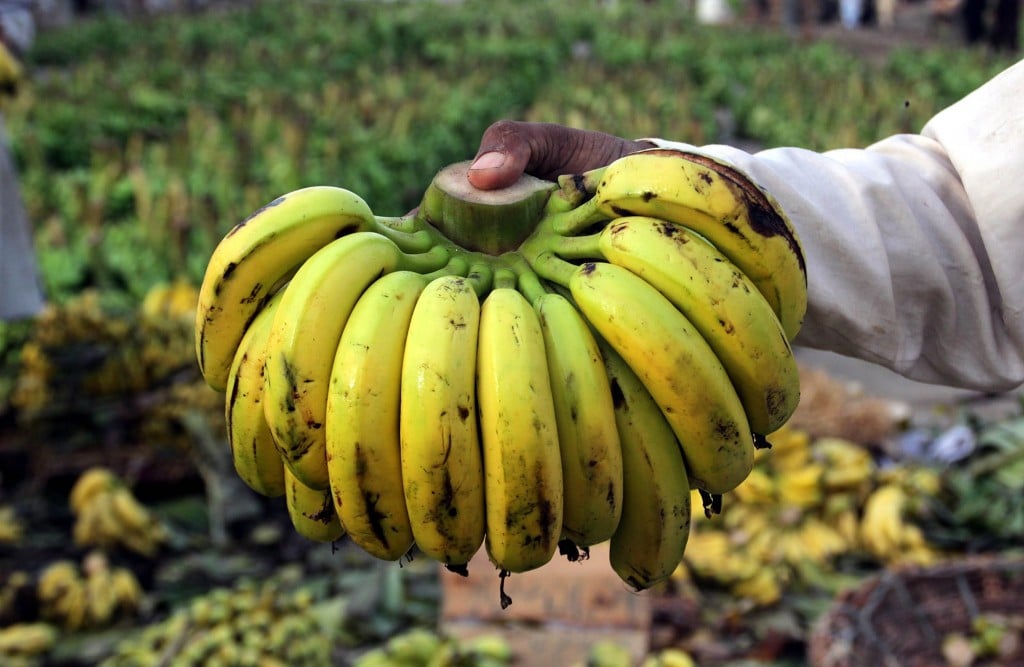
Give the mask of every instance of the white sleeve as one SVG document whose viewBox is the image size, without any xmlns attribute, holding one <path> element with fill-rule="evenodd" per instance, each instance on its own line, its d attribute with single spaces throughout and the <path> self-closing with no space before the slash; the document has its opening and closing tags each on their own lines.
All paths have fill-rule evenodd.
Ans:
<svg viewBox="0 0 1024 667">
<path fill-rule="evenodd" d="M 805 251 L 808 275 L 808 313 L 796 343 L 876 362 L 914 380 L 986 391 L 1008 390 L 1024 383 L 1024 59 L 929 121 L 919 135 L 896 135 L 863 149 L 845 149 L 819 153 L 796 148 L 774 148 L 751 154 L 732 147 L 716 145 L 699 147 L 651 138 L 657 145 L 713 156 L 731 164 L 776 198 L 795 226 Z"/>
<path fill-rule="evenodd" d="M 0 32 L 21 55 L 30 49 L 35 39 L 35 20 L 31 9 L 32 3 L 25 0 L 8 0 L 0 2 Z"/>
</svg>

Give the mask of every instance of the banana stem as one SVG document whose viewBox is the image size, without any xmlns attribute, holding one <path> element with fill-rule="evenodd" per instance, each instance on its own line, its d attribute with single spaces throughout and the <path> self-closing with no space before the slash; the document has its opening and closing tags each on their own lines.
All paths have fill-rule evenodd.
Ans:
<svg viewBox="0 0 1024 667">
<path fill-rule="evenodd" d="M 426 252 L 418 253 L 402 252 L 397 268 L 401 270 L 408 270 L 423 274 L 427 274 L 441 270 L 454 259 L 448 249 L 443 246 L 434 246 Z"/>
<path fill-rule="evenodd" d="M 497 190 L 477 190 L 470 185 L 466 177 L 469 161 L 449 165 L 437 173 L 422 198 L 417 215 L 426 223 L 440 230 L 446 237 L 459 246 L 493 255 L 497 255 L 514 249 L 533 232 L 543 215 L 551 193 L 557 190 L 557 184 L 524 175 L 513 185 Z"/>
<path fill-rule="evenodd" d="M 423 253 L 429 251 L 435 244 L 434 235 L 428 230 L 421 227 L 417 229 L 406 229 L 389 224 L 390 220 L 402 222 L 413 218 L 384 218 L 377 216 L 375 220 L 375 231 L 385 236 L 394 242 L 405 252 L 414 253 Z"/>
<path fill-rule="evenodd" d="M 549 291 L 544 285 L 535 271 L 522 255 L 510 255 L 511 260 L 510 267 L 515 273 L 517 278 L 517 285 L 519 290 L 527 299 L 533 305 L 539 297 L 545 294 Z"/>
<path fill-rule="evenodd" d="M 560 235 L 571 235 L 579 232 L 596 223 L 606 220 L 608 218 L 599 209 L 600 201 L 596 197 L 592 197 L 575 208 L 563 213 L 554 213 L 544 220 L 551 230 Z"/>
<path fill-rule="evenodd" d="M 601 236 L 604 232 L 597 233 L 583 236 L 564 236 L 556 235 L 551 239 L 549 247 L 555 254 L 565 259 L 579 260 L 596 259 L 605 259 L 600 247 Z"/>
<path fill-rule="evenodd" d="M 548 291 L 545 287 L 536 273 L 527 267 L 527 269 L 518 275 L 518 288 L 531 304 L 535 304 L 540 297 L 548 293 Z"/>
<path fill-rule="evenodd" d="M 404 216 L 393 217 L 391 216 L 374 216 L 377 223 L 390 229 L 408 233 L 413 233 L 422 229 L 422 224 L 417 218 L 415 214 L 411 214 Z"/>
<path fill-rule="evenodd" d="M 517 282 L 517 275 L 515 271 L 510 268 L 503 267 L 496 270 L 494 274 L 494 288 L 497 289 L 505 289 L 503 288 L 515 289 Z"/>
<path fill-rule="evenodd" d="M 550 251 L 546 251 L 537 255 L 531 263 L 532 268 L 540 277 L 568 288 L 571 279 L 577 268 L 577 266 L 560 258 Z"/>
<path fill-rule="evenodd" d="M 469 266 L 467 278 L 477 294 L 478 298 L 482 298 L 489 292 L 494 281 L 494 270 L 490 263 L 486 262 L 475 262 Z"/>
</svg>

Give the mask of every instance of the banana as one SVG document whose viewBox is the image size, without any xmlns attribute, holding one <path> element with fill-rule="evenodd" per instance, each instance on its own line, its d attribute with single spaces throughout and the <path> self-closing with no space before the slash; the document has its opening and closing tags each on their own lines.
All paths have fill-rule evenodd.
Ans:
<svg viewBox="0 0 1024 667">
<path fill-rule="evenodd" d="M 668 149 L 651 149 L 624 156 L 607 166 L 601 173 L 592 199 L 566 214 L 554 226 L 555 231 L 564 234 L 579 230 L 596 220 L 633 216 L 648 216 L 687 226 L 704 237 L 751 279 L 771 305 L 789 339 L 793 339 L 801 327 L 807 304 L 807 288 L 805 258 L 796 232 L 775 200 L 732 167 L 707 157 Z"/>
<path fill-rule="evenodd" d="M 444 276 L 433 279 L 421 293 L 410 320 L 402 362 L 401 381 L 400 442 L 403 491 L 416 545 L 423 553 L 453 569 L 463 568 L 483 542 L 485 529 L 483 464 L 477 420 L 477 397 L 475 383 L 477 341 L 480 319 L 480 304 L 471 282 L 460 276 Z"/>
<path fill-rule="evenodd" d="M 491 561 L 504 572 L 522 572 L 542 566 L 553 556 L 562 532 L 563 477 L 555 409 L 545 351 L 545 342 L 538 316 L 527 299 L 515 289 L 503 287 L 493 290 L 485 299 L 481 310 L 477 373 L 477 384 L 485 482 L 485 504 L 487 520 L 486 544 Z"/>
<path fill-rule="evenodd" d="M 758 434 L 769 434 L 781 427 L 795 411 L 800 396 L 798 367 L 787 337 L 770 305 L 754 285 L 736 266 L 704 239 L 680 225 L 648 217 L 635 216 L 614 220 L 595 236 L 598 249 L 606 261 L 629 269 L 662 292 L 687 318 L 703 336 L 724 366 L 743 404 L 751 429 Z"/>
<path fill-rule="evenodd" d="M 324 543 L 336 541 L 344 535 L 344 530 L 339 520 L 329 491 L 310 488 L 293 475 L 290 468 L 284 465 L 286 507 L 291 521 L 297 533 L 311 540 Z"/>
<path fill-rule="evenodd" d="M 616 529 L 620 520 L 623 482 L 621 443 L 617 432 L 610 385 L 601 353 L 589 326 L 572 303 L 565 297 L 556 293 L 545 293 L 534 302 L 542 330 L 555 411 L 562 466 L 564 495 L 562 534 L 578 546 L 589 546 L 608 540 Z"/>
<path fill-rule="evenodd" d="M 283 292 L 278 292 L 258 314 L 240 342 L 229 373 L 225 401 L 225 422 L 235 470 L 244 483 L 256 492 L 268 497 L 279 497 L 285 493 L 283 462 L 264 414 L 265 363 L 268 338 Z"/>
<path fill-rule="evenodd" d="M 381 276 L 398 269 L 409 268 L 431 271 L 443 265 L 448 260 L 448 251 L 439 246 L 430 252 L 419 255 L 406 255 L 391 239 L 373 232 L 357 232 L 333 241 L 311 256 L 299 269 L 285 288 L 268 336 L 265 368 L 264 413 L 284 462 L 305 485 L 317 490 L 329 489 L 324 427 L 330 373 L 344 326 L 355 303 L 367 287 Z"/>
<path fill-rule="evenodd" d="M 294 191 L 269 202 L 233 227 L 213 250 L 201 285 L 196 315 L 195 334 L 199 367 L 207 383 L 216 390 L 224 391 L 236 349 L 250 323 L 281 282 L 315 252 L 333 240 L 350 233 L 370 229 L 374 221 L 373 213 L 363 199 L 348 190 L 329 186 L 315 186 Z"/>
<path fill-rule="evenodd" d="M 329 479 L 336 509 L 349 537 L 370 554 L 389 561 L 399 558 L 413 545 L 413 535 L 403 491 L 399 431 L 402 361 L 408 327 L 416 302 L 428 281 L 420 274 L 402 271 L 387 275 L 371 285 L 356 303 L 343 331 L 334 361 L 327 400 L 325 430 Z"/>
<path fill-rule="evenodd" d="M 120 482 L 113 472 L 106 468 L 100 467 L 91 467 L 81 474 L 72 487 L 69 496 L 69 507 L 76 516 L 82 513 L 84 509 L 95 497 L 116 487 Z"/>
<path fill-rule="evenodd" d="M 610 541 L 610 563 L 620 578 L 638 591 L 646 589 L 670 577 L 681 562 L 689 536 L 691 516 L 691 495 L 687 470 L 677 438 L 658 405 L 637 376 L 620 356 L 606 345 L 602 347 L 614 404 L 614 415 L 622 447 L 624 497 L 620 522 Z"/>
<path fill-rule="evenodd" d="M 38 663 L 32 659 L 48 652 L 55 646 L 61 636 L 58 629 L 52 625 L 41 622 L 19 622 L 0 628 L 0 655 L 11 660 L 13 664 L 33 665 Z M 24 657 L 26 661 L 22 662 L 15 661 L 19 657 Z"/>
<path fill-rule="evenodd" d="M 680 442 L 692 485 L 712 494 L 724 493 L 738 485 L 752 470 L 754 455 L 753 439 L 742 404 L 723 367 L 712 350 L 693 326 L 669 301 L 647 282 L 624 268 L 612 264 L 587 262 L 576 269 L 569 280 L 569 287 L 577 306 L 598 332 L 639 376 L 663 412 Z"/>
</svg>

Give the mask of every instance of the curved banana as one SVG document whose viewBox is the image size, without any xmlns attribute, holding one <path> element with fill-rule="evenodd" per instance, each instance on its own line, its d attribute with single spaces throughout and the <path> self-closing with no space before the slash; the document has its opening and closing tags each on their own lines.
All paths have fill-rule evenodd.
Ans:
<svg viewBox="0 0 1024 667">
<path fill-rule="evenodd" d="M 751 282 L 734 264 L 698 235 L 677 224 L 646 217 L 625 217 L 612 222 L 597 236 L 601 253 L 608 262 L 625 267 L 654 286 L 672 302 L 700 332 L 723 364 L 744 406 L 751 428 L 755 433 L 766 435 L 780 428 L 794 412 L 799 401 L 799 376 L 796 361 L 786 335 L 769 303 Z"/>
<path fill-rule="evenodd" d="M 521 572 L 543 566 L 554 555 L 562 530 L 563 476 L 556 417 L 540 321 L 529 301 L 514 288 L 496 288 L 486 297 L 481 310 L 477 381 L 485 480 L 485 503 L 487 519 L 487 549 L 491 559 L 502 571 Z"/>
<path fill-rule="evenodd" d="M 807 306 L 807 284 L 805 258 L 796 232 L 775 200 L 732 167 L 705 156 L 667 149 L 651 149 L 624 156 L 603 169 L 593 199 L 567 214 L 568 220 L 554 226 L 559 233 L 570 231 L 565 223 L 571 219 L 579 228 L 591 218 L 613 218 L 633 216 L 650 216 L 686 226 L 703 236 L 747 275 L 772 306 L 788 338 L 792 340 L 800 329 Z"/>
<path fill-rule="evenodd" d="M 624 491 L 621 521 L 610 542 L 610 563 L 620 578 L 637 590 L 648 588 L 670 577 L 682 560 L 689 535 L 691 515 L 691 496 L 687 471 L 679 444 L 674 433 L 657 404 L 638 377 L 618 354 L 604 346 L 603 352 L 614 401 L 614 413 L 623 453 Z"/>
<path fill-rule="evenodd" d="M 250 323 L 281 282 L 312 254 L 339 236 L 371 228 L 375 222 L 372 212 L 363 199 L 348 190 L 327 186 L 315 186 L 294 191 L 271 201 L 231 229 L 212 252 L 200 289 L 195 332 L 198 363 L 206 382 L 216 390 L 224 391 L 236 349 Z"/>
<path fill-rule="evenodd" d="M 410 320 L 402 362 L 400 428 L 402 480 L 406 505 L 417 547 L 429 557 L 453 568 L 464 567 L 483 542 L 485 529 L 483 464 L 477 421 L 477 405 L 475 380 L 480 304 L 471 282 L 461 276 L 444 276 L 433 279 L 421 293 Z"/>
<path fill-rule="evenodd" d="M 557 420 L 557 429 L 562 465 L 564 495 L 562 533 L 577 546 L 590 546 L 604 541 L 611 537 L 620 521 L 623 478 L 621 445 L 616 427 L 610 386 L 600 350 L 588 325 L 574 305 L 565 297 L 556 293 L 546 293 L 534 302 L 542 330 L 552 393 Z"/>
<path fill-rule="evenodd" d="M 287 510 L 293 526 L 297 533 L 310 540 L 327 543 L 340 539 L 345 534 L 336 512 L 330 491 L 312 489 L 295 477 L 287 466 L 283 466 L 285 481 L 285 498 Z"/>
<path fill-rule="evenodd" d="M 344 328 L 334 360 L 327 400 L 325 430 L 329 479 L 336 510 L 348 535 L 357 545 L 378 558 L 395 561 L 408 551 L 414 542 L 403 491 L 399 431 L 402 360 L 409 323 L 418 298 L 427 280 L 417 272 L 399 271 L 383 277 L 371 285 L 357 301 Z"/>
<path fill-rule="evenodd" d="M 81 474 L 73 485 L 69 495 L 69 506 L 73 514 L 78 515 L 82 513 L 85 508 L 97 496 L 110 491 L 117 487 L 121 482 L 111 470 L 99 466 L 95 466 L 88 469 Z"/>
<path fill-rule="evenodd" d="M 592 325 L 638 375 L 661 408 L 680 442 L 693 485 L 710 493 L 723 493 L 737 486 L 752 470 L 754 455 L 752 434 L 740 400 L 719 360 L 697 330 L 657 289 L 625 268 L 604 262 L 583 264 L 572 273 L 568 284 L 575 302 Z"/>
<path fill-rule="evenodd" d="M 256 492 L 268 497 L 279 497 L 285 493 L 283 462 L 264 414 L 265 364 L 267 344 L 272 324 L 283 293 L 279 291 L 258 314 L 246 332 L 238 348 L 229 373 L 225 402 L 225 422 L 235 470 L 244 483 Z"/>
<path fill-rule="evenodd" d="M 412 266 L 424 270 L 433 270 L 446 262 L 448 251 L 440 247 L 422 255 L 405 255 L 392 240 L 373 232 L 357 232 L 333 241 L 314 254 L 304 263 L 284 289 L 267 342 L 264 413 L 285 463 L 300 481 L 313 489 L 324 490 L 329 488 L 324 427 L 330 373 L 344 326 L 353 307 L 366 288 L 381 276 L 396 270 Z"/>
</svg>

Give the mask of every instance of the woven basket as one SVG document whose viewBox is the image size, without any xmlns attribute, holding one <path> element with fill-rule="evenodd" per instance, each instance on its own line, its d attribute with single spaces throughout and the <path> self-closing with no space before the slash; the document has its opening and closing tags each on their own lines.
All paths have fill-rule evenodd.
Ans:
<svg viewBox="0 0 1024 667">
<path fill-rule="evenodd" d="M 948 664 L 942 653 L 942 642 L 952 633 L 970 634 L 974 619 L 987 613 L 1020 618 L 1024 613 L 1024 558 L 1002 558 L 974 557 L 927 568 L 919 567 L 893 570 L 871 578 L 857 588 L 840 595 L 815 626 L 811 634 L 808 649 L 810 664 L 814 667 L 939 667 Z M 1024 640 L 1012 656 L 1003 656 L 997 664 L 1024 666 Z"/>
</svg>

